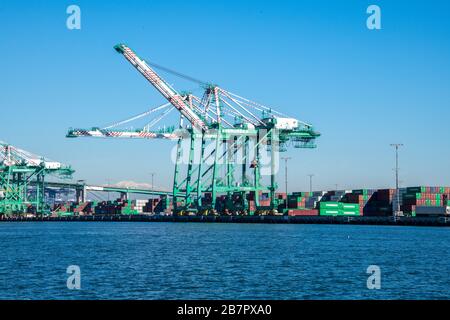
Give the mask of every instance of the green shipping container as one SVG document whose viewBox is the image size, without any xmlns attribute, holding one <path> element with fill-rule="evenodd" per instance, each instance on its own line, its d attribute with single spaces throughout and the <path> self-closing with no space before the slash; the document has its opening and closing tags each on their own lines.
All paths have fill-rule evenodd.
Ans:
<svg viewBox="0 0 450 320">
<path fill-rule="evenodd" d="M 357 211 L 347 211 L 341 210 L 341 215 L 346 216 L 358 216 L 360 215 L 359 211 L 355 212 Z"/>
<path fill-rule="evenodd" d="M 359 204 L 349 203 L 339 203 L 339 207 L 341 210 L 350 211 L 358 211 L 358 213 L 360 209 Z"/>
<path fill-rule="evenodd" d="M 407 193 L 421 193 L 426 191 L 426 188 L 424 187 L 408 187 L 407 189 L 406 187 Z"/>
<path fill-rule="evenodd" d="M 74 214 L 75 213 L 69 211 L 67 212 L 58 212 L 58 216 L 61 217 L 69 216 L 73 216 Z"/>
<path fill-rule="evenodd" d="M 368 190 L 366 189 L 359 189 L 357 190 L 352 190 L 352 193 L 358 195 L 368 195 Z"/>
<path fill-rule="evenodd" d="M 335 209 L 337 210 L 329 209 L 323 209 L 321 208 L 319 212 L 319 215 L 324 216 L 337 216 L 341 215 L 341 210 Z"/>
<path fill-rule="evenodd" d="M 339 210 L 340 206 L 340 203 L 338 202 L 320 202 L 319 204 L 319 208 L 326 208 Z"/>
</svg>

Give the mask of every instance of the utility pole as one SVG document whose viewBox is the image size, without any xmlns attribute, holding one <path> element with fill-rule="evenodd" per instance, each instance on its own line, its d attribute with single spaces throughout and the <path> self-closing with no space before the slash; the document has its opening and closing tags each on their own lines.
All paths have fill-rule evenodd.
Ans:
<svg viewBox="0 0 450 320">
<path fill-rule="evenodd" d="M 288 209 L 288 160 L 292 159 L 290 158 L 292 157 L 281 157 L 285 162 L 285 191 L 286 195 L 285 204 L 285 208 Z"/>
<path fill-rule="evenodd" d="M 312 185 L 312 179 L 314 176 L 314 174 L 308 174 L 310 182 L 310 191 L 311 193 L 313 188 Z"/>
<path fill-rule="evenodd" d="M 151 177 L 151 190 L 154 190 L 154 177 L 155 173 L 153 172 L 150 173 Z M 152 198 L 150 198 L 152 209 L 152 214 L 154 214 L 154 199 Z"/>
<path fill-rule="evenodd" d="M 389 145 L 395 148 L 396 158 L 395 177 L 396 175 L 396 198 L 397 206 L 395 212 L 394 210 L 394 215 L 395 217 L 397 213 L 400 212 L 400 206 L 399 187 L 399 161 L 398 152 L 399 148 L 403 146 L 403 144 L 399 143 L 395 143 L 397 144 L 391 144 Z"/>
<path fill-rule="evenodd" d="M 154 190 L 154 177 L 155 173 L 153 171 L 151 174 L 150 172 L 151 178 L 151 190 Z"/>
<path fill-rule="evenodd" d="M 110 187 L 111 181 L 110 179 L 106 179 L 107 185 L 107 187 Z M 107 200 L 110 201 L 110 193 L 108 190 L 107 195 Z"/>
</svg>

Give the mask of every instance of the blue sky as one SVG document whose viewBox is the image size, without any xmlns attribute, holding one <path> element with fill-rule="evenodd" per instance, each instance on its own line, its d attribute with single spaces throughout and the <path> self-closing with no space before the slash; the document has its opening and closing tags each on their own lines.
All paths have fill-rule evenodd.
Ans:
<svg viewBox="0 0 450 320">
<path fill-rule="evenodd" d="M 167 187 L 171 185 L 173 170 L 169 157 L 173 142 L 162 141 L 65 139 L 67 128 L 100 126 L 131 116 L 164 101 L 142 77 L 112 49 L 115 44 L 124 42 L 145 58 L 200 79 L 214 82 L 229 90 L 311 123 L 322 133 L 316 150 L 290 149 L 290 187 L 297 190 L 309 189 L 307 173 L 315 173 L 314 189 L 349 188 L 393 186 L 394 155 L 390 142 L 401 142 L 405 144 L 401 152 L 401 179 L 403 185 L 450 185 L 449 157 L 450 79 L 450 2 L 443 1 L 187 1 L 16 1 L 2 0 L 0 4 L 0 67 L 3 75 L 0 79 L 0 139 L 34 152 L 71 165 L 77 170 L 75 177 L 93 183 L 127 180 L 150 182 L 150 172 L 157 172 L 154 184 Z M 371 4 L 379 4 L 382 14 L 382 30 L 368 30 L 366 8 Z M 69 4 L 79 5 L 82 15 L 82 30 L 68 30 L 66 9 Z M 167 75 L 167 80 L 180 90 L 189 89 L 193 84 Z"/>
</svg>

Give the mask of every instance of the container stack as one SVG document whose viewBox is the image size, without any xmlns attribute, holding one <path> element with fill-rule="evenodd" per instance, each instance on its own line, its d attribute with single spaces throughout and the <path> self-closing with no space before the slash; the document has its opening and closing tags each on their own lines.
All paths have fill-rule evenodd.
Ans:
<svg viewBox="0 0 450 320">
<path fill-rule="evenodd" d="M 295 194 L 291 194 L 293 195 L 289 195 L 287 199 L 288 203 L 288 208 L 290 209 L 305 208 L 306 203 L 306 199 L 304 196 Z"/>
<path fill-rule="evenodd" d="M 134 208 L 137 212 L 138 214 L 142 214 L 144 211 L 144 209 L 147 205 L 149 201 L 150 200 L 144 199 L 136 199 L 134 202 Z"/>
<path fill-rule="evenodd" d="M 169 197 L 165 196 L 161 196 L 159 200 L 155 206 L 154 211 L 154 212 L 159 213 L 171 213 L 173 209 L 173 203 L 171 199 Z"/>
<path fill-rule="evenodd" d="M 108 215 L 119 214 L 121 213 L 120 209 L 121 207 L 116 203 L 114 203 L 110 201 L 101 201 L 95 206 L 94 211 L 96 215 Z"/>
<path fill-rule="evenodd" d="M 321 201 L 323 197 L 327 192 L 325 191 L 316 191 L 312 192 L 305 192 L 303 193 L 306 198 L 305 203 L 305 207 L 309 209 L 312 209 L 317 208 L 319 201 Z"/>
<path fill-rule="evenodd" d="M 132 202 L 128 201 L 123 201 L 123 202 L 118 204 L 120 212 L 120 214 L 125 215 L 132 215 L 139 214 L 135 206 Z"/>
<path fill-rule="evenodd" d="M 363 213 L 366 207 L 372 199 L 372 198 L 374 194 L 378 190 L 372 189 L 357 189 L 347 193 L 343 196 L 341 201 L 345 203 L 358 204 L 360 213 Z"/>
<path fill-rule="evenodd" d="M 422 186 L 417 187 L 400 188 L 397 194 L 395 189 L 369 189 L 305 192 L 295 192 L 288 194 L 282 192 L 276 193 L 273 203 L 278 212 L 293 216 L 313 216 L 317 215 L 328 216 L 391 216 L 398 205 L 405 216 L 435 216 L 450 215 L 450 187 L 426 187 Z M 79 203 L 73 202 L 64 202 L 52 205 L 53 215 L 64 216 L 89 214 L 108 215 L 129 215 L 149 213 L 160 213 L 171 214 L 173 210 L 172 199 L 167 196 L 162 196 L 158 198 L 144 199 L 129 201 L 122 199 L 98 202 L 92 201 Z M 218 196 L 216 200 L 216 209 L 221 214 L 229 214 L 242 211 L 247 203 L 250 215 L 259 210 L 271 210 L 271 201 L 269 192 L 258 191 L 246 193 L 242 192 L 235 192 L 231 194 Z M 212 194 L 209 192 L 202 195 L 202 207 L 207 208 L 212 204 Z M 185 200 L 179 197 L 178 205 L 183 207 Z M 256 206 L 257 199 L 260 206 Z M 198 212 L 202 212 L 201 207 Z"/>
<path fill-rule="evenodd" d="M 253 212 L 256 211 L 255 197 L 255 193 L 253 192 L 251 192 L 246 194 L 246 198 L 248 202 L 249 207 L 249 211 Z"/>
<path fill-rule="evenodd" d="M 269 193 L 263 192 L 260 193 L 259 206 L 262 208 L 270 208 L 271 203 L 270 198 L 270 197 Z"/>
<path fill-rule="evenodd" d="M 207 194 L 206 192 L 202 198 L 201 197 L 202 205 L 202 206 L 206 206 L 207 207 L 211 205 L 212 203 L 212 194 L 211 192 L 207 192 Z"/>
<path fill-rule="evenodd" d="M 314 192 L 294 192 L 287 196 L 288 204 L 288 208 L 292 209 L 297 208 L 316 209 L 318 202 L 322 200 L 323 196 L 328 192 L 324 191 L 316 191 Z M 280 203 L 280 207 L 286 208 L 284 203 Z"/>
<path fill-rule="evenodd" d="M 357 216 L 362 215 L 362 213 L 360 209 L 360 205 L 355 203 L 348 203 L 340 202 L 340 214 L 344 216 Z"/>
<path fill-rule="evenodd" d="M 406 191 L 403 195 L 403 200 L 400 207 L 404 214 L 413 216 L 420 215 L 446 215 L 446 208 L 450 193 L 450 188 L 444 187 L 426 187 L 422 186 L 420 187 L 412 187 L 406 188 Z"/>
<path fill-rule="evenodd" d="M 156 208 L 158 204 L 161 200 L 161 198 L 152 198 L 151 200 L 150 198 L 144 206 L 143 209 L 143 213 L 152 213 L 156 212 Z"/>
<path fill-rule="evenodd" d="M 327 201 L 329 202 L 321 201 L 319 204 L 319 214 L 322 216 L 357 216 L 361 215 L 360 208 L 359 204 L 353 203 L 335 202 Z"/>
<path fill-rule="evenodd" d="M 228 196 L 226 195 L 221 195 L 216 198 L 216 202 L 215 209 L 219 212 L 225 212 L 226 209 L 227 211 L 227 204 L 229 201 Z"/>
<path fill-rule="evenodd" d="M 340 203 L 338 202 L 325 201 L 321 201 L 319 204 L 319 214 L 322 216 L 336 216 L 340 215 Z"/>
<path fill-rule="evenodd" d="M 73 211 L 71 209 L 71 204 L 69 203 L 61 203 L 56 206 L 53 211 L 57 213 L 58 216 L 71 216 L 73 215 Z"/>
<path fill-rule="evenodd" d="M 288 197 L 286 193 L 282 192 L 279 192 L 275 194 L 275 201 L 277 205 L 278 210 L 279 212 L 283 212 L 286 208 L 287 198 Z"/>
<path fill-rule="evenodd" d="M 366 204 L 363 210 L 363 216 L 391 216 L 393 212 L 392 207 L 393 209 L 393 202 L 395 195 L 395 189 L 380 189 L 374 192 L 370 200 Z"/>
<path fill-rule="evenodd" d="M 264 193 L 261 191 L 258 192 L 259 208 L 257 208 L 256 203 L 256 193 L 254 192 L 250 192 L 246 194 L 246 199 L 248 203 L 249 211 L 252 213 L 259 209 L 269 208 L 270 206 L 270 198 L 268 193 Z M 281 197 L 280 202 L 283 202 L 283 194 L 278 192 L 277 197 Z"/>
<path fill-rule="evenodd" d="M 331 191 L 327 191 L 322 197 L 321 201 L 333 202 L 337 202 L 341 201 L 344 196 L 349 192 L 351 192 L 352 191 L 340 190 L 335 190 Z"/>
<path fill-rule="evenodd" d="M 146 213 L 153 213 L 155 208 L 155 203 L 156 205 L 155 200 L 157 199 L 149 199 L 145 206 L 143 208 L 143 212 Z"/>
<path fill-rule="evenodd" d="M 102 215 L 111 215 L 124 214 L 122 215 L 138 214 L 137 210 L 135 210 L 134 205 L 133 203 L 127 200 L 124 200 L 118 199 L 115 201 L 103 201 L 98 203 L 94 208 L 94 210 L 95 214 Z"/>
<path fill-rule="evenodd" d="M 78 215 L 89 214 L 93 213 L 92 212 L 92 202 L 82 202 L 80 203 L 75 205 L 73 209 L 73 212 Z"/>
<path fill-rule="evenodd" d="M 237 210 L 243 210 L 244 208 L 244 196 L 242 192 L 235 192 L 232 194 L 231 201 L 231 208 L 228 209 Z"/>
</svg>

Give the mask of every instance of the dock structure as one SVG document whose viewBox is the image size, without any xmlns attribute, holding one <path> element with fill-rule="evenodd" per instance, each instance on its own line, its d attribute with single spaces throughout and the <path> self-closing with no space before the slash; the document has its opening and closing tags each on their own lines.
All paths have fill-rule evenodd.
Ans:
<svg viewBox="0 0 450 320">
<path fill-rule="evenodd" d="M 31 217 L 20 216 L 12 217 L 0 217 L 0 222 L 102 222 L 152 222 L 191 223 L 242 223 L 246 224 L 250 223 L 257 224 L 322 224 L 345 225 L 375 225 L 398 226 L 417 226 L 440 227 L 450 227 L 450 217 L 370 217 L 314 216 L 217 216 L 213 215 L 207 216 L 188 216 L 160 215 L 156 214 L 154 215 L 94 215 L 53 217 L 49 216 Z"/>
</svg>

